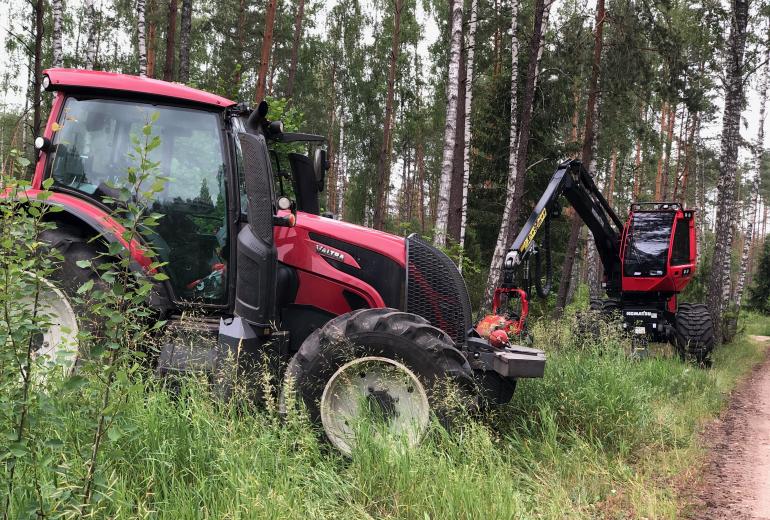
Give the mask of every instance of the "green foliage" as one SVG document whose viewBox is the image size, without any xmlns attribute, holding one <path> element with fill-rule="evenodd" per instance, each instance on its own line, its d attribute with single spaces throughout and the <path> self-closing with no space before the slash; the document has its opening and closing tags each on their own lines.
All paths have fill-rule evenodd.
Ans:
<svg viewBox="0 0 770 520">
<path fill-rule="evenodd" d="M 749 296 L 748 303 L 751 308 L 764 314 L 770 314 L 770 241 L 765 240 L 764 245 L 752 286 L 749 291 Z"/>
<path fill-rule="evenodd" d="M 39 309 L 45 309 L 43 298 L 54 298 L 49 280 L 58 266 L 51 260 L 62 257 L 40 239 L 41 231 L 56 228 L 49 218 L 59 208 L 45 204 L 48 191 L 29 201 L 22 183 L 14 183 L 8 195 L 0 200 L 0 347 L 0 395 L 2 400 L 0 457 L 7 486 L 0 496 L 5 517 L 100 516 L 113 486 L 108 473 L 101 469 L 103 448 L 137 427 L 124 422 L 125 393 L 144 386 L 136 378 L 146 352 L 147 333 L 163 325 L 153 320 L 146 303 L 156 281 L 167 279 L 161 272 L 150 276 L 134 270 L 132 257 L 119 242 L 109 245 L 100 257 L 78 261 L 78 267 L 95 273 L 70 296 L 82 316 L 75 344 L 55 343 L 70 356 L 69 363 L 43 355 L 46 341 L 57 341 L 50 334 L 51 318 Z M 152 124 L 157 120 L 157 113 L 148 118 L 140 134 L 131 137 L 130 165 L 123 180 L 111 186 L 117 194 L 103 202 L 114 207 L 113 217 L 126 228 L 120 239 L 128 244 L 139 239 L 140 229 L 152 228 L 162 216 L 148 212 L 148 205 L 164 188 L 166 178 L 160 175 L 159 163 L 150 159 L 151 152 L 161 144 L 158 136 L 153 134 Z M 144 256 L 153 259 L 153 251 L 145 247 Z M 73 427 L 65 431 L 64 422 L 70 420 Z M 18 160 L 18 168 L 25 168 L 24 159 Z M 44 183 L 46 189 L 52 185 L 51 178 Z M 162 265 L 154 261 L 153 270 Z"/>
</svg>

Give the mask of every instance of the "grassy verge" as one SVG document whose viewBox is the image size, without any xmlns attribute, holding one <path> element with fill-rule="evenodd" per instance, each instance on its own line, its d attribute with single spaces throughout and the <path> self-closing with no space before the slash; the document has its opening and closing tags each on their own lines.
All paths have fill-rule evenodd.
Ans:
<svg viewBox="0 0 770 520">
<path fill-rule="evenodd" d="M 387 450 L 373 442 L 367 443 L 348 461 L 324 447 L 300 414 L 291 413 L 286 421 L 279 420 L 273 405 L 258 411 L 217 406 L 200 386 L 189 382 L 177 398 L 150 382 L 128 385 L 122 398 L 128 403 L 102 453 L 102 473 L 98 485 L 99 515 L 121 518 L 412 518 L 416 519 L 475 518 L 566 518 L 625 517 L 676 518 L 683 508 L 672 482 L 696 466 L 702 455 L 696 436 L 703 421 L 717 414 L 737 380 L 763 357 L 762 349 L 744 335 L 717 352 L 713 369 L 701 370 L 674 360 L 664 348 L 654 358 L 637 361 L 626 356 L 627 341 L 605 330 L 594 344 L 574 335 L 575 325 L 567 319 L 558 326 L 544 322 L 535 327 L 540 346 L 551 351 L 545 379 L 521 382 L 512 403 L 482 421 L 470 421 L 450 435 L 436 426 L 423 446 L 413 451 Z M 63 415 L 50 435 L 62 438 L 68 463 L 79 464 L 78 448 L 88 437 L 76 408 L 84 396 L 75 392 L 59 403 Z M 751 317 L 747 331 L 770 326 L 769 320 Z"/>
</svg>

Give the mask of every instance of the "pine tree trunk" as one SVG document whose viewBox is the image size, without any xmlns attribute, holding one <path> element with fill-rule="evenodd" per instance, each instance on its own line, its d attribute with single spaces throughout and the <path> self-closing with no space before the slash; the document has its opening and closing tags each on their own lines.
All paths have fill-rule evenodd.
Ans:
<svg viewBox="0 0 770 520">
<path fill-rule="evenodd" d="M 696 113 L 691 116 L 689 134 L 686 139 L 685 148 L 684 164 L 682 173 L 681 182 L 678 182 L 675 188 L 673 200 L 677 201 L 686 197 L 686 192 L 688 185 L 689 177 L 691 169 L 692 157 L 694 143 L 696 130 L 700 127 L 700 113 Z"/>
<path fill-rule="evenodd" d="M 603 28 L 605 17 L 605 0 L 598 0 L 595 22 L 595 36 L 592 68 L 586 112 L 586 116 L 582 154 L 582 161 L 584 165 L 590 165 L 593 160 L 595 144 L 594 139 L 594 118 L 598 119 L 598 114 L 596 110 L 597 103 L 603 41 Z M 556 316 L 560 316 L 566 304 L 574 261 L 577 250 L 579 234 L 583 223 L 576 213 L 573 217 L 564 261 L 561 276 L 555 311 Z"/>
<path fill-rule="evenodd" d="M 180 36 L 179 61 L 178 81 L 185 84 L 189 82 L 190 56 L 191 35 L 192 23 L 192 0 L 182 0 Z"/>
<path fill-rule="evenodd" d="M 273 36 L 275 16 L 277 5 L 277 0 L 267 0 L 267 6 L 264 27 L 264 33 L 261 51 L 260 66 L 257 81 L 255 100 L 255 104 L 259 104 L 265 97 L 268 69 L 270 61 L 273 41 Z"/>
<path fill-rule="evenodd" d="M 712 315 L 715 335 L 721 342 L 722 318 L 730 291 L 730 261 L 733 237 L 733 227 L 735 215 L 735 189 L 738 148 L 740 143 L 740 118 L 744 95 L 744 56 L 749 5 L 747 0 L 734 0 L 732 4 L 731 29 L 727 45 L 723 127 L 721 139 L 720 169 L 717 187 L 717 201 L 716 220 L 715 245 L 708 288 L 707 304 Z"/>
<path fill-rule="evenodd" d="M 443 153 L 434 232 L 434 243 L 440 247 L 446 246 L 446 242 L 449 208 L 449 201 L 452 177 L 456 135 L 457 131 L 457 111 L 459 92 L 459 84 L 462 38 L 463 4 L 461 0 L 452 0 L 451 8 L 450 56 L 448 70 L 447 97 L 447 112 L 445 126 Z"/>
<path fill-rule="evenodd" d="M 677 112 L 677 106 L 675 103 L 669 111 L 668 123 L 666 136 L 664 157 L 663 162 L 663 172 L 661 182 L 661 198 L 657 200 L 667 199 L 669 195 L 669 180 L 673 134 Z"/>
<path fill-rule="evenodd" d="M 291 53 L 291 58 L 286 93 L 286 97 L 290 99 L 293 95 L 294 86 L 297 68 L 299 47 L 302 39 L 302 28 L 304 13 L 305 0 L 298 0 L 297 11 L 295 17 L 294 32 Z"/>
<path fill-rule="evenodd" d="M 137 0 L 137 28 L 138 38 L 139 70 L 139 75 L 143 77 L 147 76 L 147 62 L 146 29 L 145 14 L 146 8 L 146 0 Z"/>
<path fill-rule="evenodd" d="M 662 195 L 663 175 L 663 165 L 665 161 L 665 137 L 667 129 L 669 113 L 668 103 L 664 102 L 661 111 L 660 133 L 661 143 L 661 150 L 658 158 L 657 171 L 655 186 L 655 200 L 657 201 L 661 200 Z"/>
<path fill-rule="evenodd" d="M 86 16 L 88 20 L 88 32 L 86 46 L 86 59 L 85 68 L 89 70 L 94 68 L 96 56 L 96 19 L 95 0 L 85 0 Z"/>
<path fill-rule="evenodd" d="M 387 202 L 390 183 L 391 148 L 394 102 L 395 87 L 397 67 L 400 45 L 401 18 L 403 6 L 403 0 L 395 0 L 394 19 L 394 24 L 389 67 L 386 97 L 385 116 L 383 124 L 383 138 L 378 160 L 377 173 L 377 186 L 373 222 L 373 227 L 380 230 L 384 228 L 388 205 Z"/>
<path fill-rule="evenodd" d="M 149 20 L 147 27 L 147 77 L 154 78 L 155 76 L 156 55 L 157 51 L 156 46 L 156 40 L 157 26 L 155 22 L 155 0 L 149 0 L 146 16 Z"/>
<path fill-rule="evenodd" d="M 53 21 L 52 36 L 53 67 L 63 67 L 62 44 L 62 0 L 51 0 L 52 14 Z"/>
<path fill-rule="evenodd" d="M 760 106 L 757 137 L 754 147 L 755 161 L 754 178 L 752 182 L 750 209 L 747 227 L 745 232 L 738 278 L 735 294 L 736 311 L 740 310 L 746 279 L 751 249 L 754 239 L 755 229 L 755 221 L 757 217 L 762 167 L 762 160 L 764 149 L 764 128 L 768 90 L 770 86 L 770 66 L 766 65 L 760 95 Z M 770 59 L 770 51 L 766 57 Z"/>
<path fill-rule="evenodd" d="M 168 0 L 168 11 L 166 39 L 165 62 L 163 79 L 166 81 L 173 81 L 174 77 L 176 30 L 176 23 L 178 7 L 177 2 L 179 0 Z"/>
<path fill-rule="evenodd" d="M 459 265 L 460 270 L 462 271 L 463 250 L 465 246 L 465 242 L 467 219 L 467 210 L 470 170 L 470 151 L 472 139 L 472 130 L 471 123 L 473 92 L 473 80 L 475 60 L 475 40 L 478 11 L 478 0 L 471 0 L 471 9 L 469 14 L 468 43 L 466 66 L 467 71 L 466 78 L 465 111 L 465 138 L 463 154 L 463 192 L 461 214 L 460 242 L 461 253 Z"/>
</svg>

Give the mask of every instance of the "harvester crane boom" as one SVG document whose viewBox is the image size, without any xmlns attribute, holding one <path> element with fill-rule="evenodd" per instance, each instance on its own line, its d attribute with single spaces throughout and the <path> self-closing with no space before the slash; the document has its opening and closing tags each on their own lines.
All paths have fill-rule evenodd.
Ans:
<svg viewBox="0 0 770 520">
<path fill-rule="evenodd" d="M 522 262 L 526 265 L 531 257 L 535 255 L 535 279 L 539 295 L 544 296 L 549 292 L 552 278 L 552 268 L 550 258 L 550 241 L 549 222 L 551 217 L 560 214 L 560 198 L 563 194 L 577 214 L 588 227 L 592 234 L 604 268 L 608 294 L 619 292 L 621 281 L 620 238 L 623 228 L 623 224 L 601 193 L 590 174 L 579 160 L 569 160 L 560 164 L 551 179 L 546 189 L 514 241 L 504 260 L 504 285 L 512 285 L 514 271 Z M 547 284 L 543 287 L 540 280 L 540 249 L 545 251 Z M 544 245 L 539 248 L 535 241 L 536 234 L 545 225 Z M 528 268 L 525 267 L 525 279 L 529 279 Z"/>
</svg>

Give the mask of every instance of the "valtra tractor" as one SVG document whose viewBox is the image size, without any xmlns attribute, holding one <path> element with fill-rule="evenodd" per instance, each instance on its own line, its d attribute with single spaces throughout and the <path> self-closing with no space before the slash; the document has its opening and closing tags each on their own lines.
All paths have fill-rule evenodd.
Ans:
<svg viewBox="0 0 770 520">
<path fill-rule="evenodd" d="M 122 243 L 136 270 L 147 270 L 151 262 L 143 253 L 149 245 L 156 252 L 169 280 L 157 283 L 149 303 L 172 330 L 189 310 L 201 316 L 197 327 L 214 340 L 196 352 L 170 341 L 157 356 L 158 373 L 204 372 L 217 382 L 214 372 L 226 358 L 234 360 L 241 371 L 250 369 L 243 360 L 277 356 L 285 392 L 292 388 L 334 446 L 348 453 L 354 444 L 354 424 L 362 415 L 376 412 L 387 432 L 403 435 L 411 442 L 418 442 L 433 414 L 441 420 L 445 381 L 456 387 L 472 407 L 483 401 L 502 404 L 511 399 L 518 378 L 542 377 L 546 358 L 541 350 L 515 346 L 499 336 L 492 343 L 473 329 L 469 296 L 463 278 L 448 257 L 416 235 L 403 238 L 319 215 L 319 196 L 327 167 L 323 136 L 284 132 L 280 122 L 268 120 L 265 102 L 254 110 L 213 94 L 157 80 L 103 72 L 54 69 L 44 71 L 43 88 L 55 94 L 45 133 L 36 140 L 39 156 L 29 197 L 35 197 L 46 179 L 54 179 L 45 202 L 64 210 L 48 214 L 57 226 L 42 237 L 63 254 L 63 261 L 45 289 L 46 313 L 51 314 L 51 327 L 43 337 L 46 351 L 75 347 L 63 337 L 75 337 L 81 322 L 72 298 L 79 286 L 98 275 L 93 269 L 78 267 L 107 252 L 106 243 Z M 151 129 L 161 142 L 150 157 L 170 181 L 150 204 L 153 212 L 165 215 L 151 232 L 127 244 L 122 225 L 111 216 L 110 187 L 125 181 L 133 135 L 139 135 L 150 114 L 157 118 Z M 284 195 L 284 181 L 291 184 L 294 200 Z"/>
<path fill-rule="evenodd" d="M 544 297 L 549 293 L 552 279 L 550 236 L 550 220 L 561 213 L 561 196 L 565 198 L 592 233 L 603 269 L 603 286 L 608 298 L 591 300 L 591 309 L 607 317 L 616 314 L 621 317 L 623 328 L 637 338 L 656 341 L 670 341 L 683 359 L 688 359 L 702 365 L 708 365 L 715 341 L 710 313 L 705 304 L 679 303 L 678 296 L 692 279 L 697 263 L 695 212 L 676 202 L 648 202 L 632 204 L 626 223 L 622 222 L 605 199 L 590 174 L 579 161 L 566 161 L 557 168 L 546 189 L 514 241 L 505 259 L 503 287 L 497 290 L 494 298 L 511 293 L 522 300 L 522 311 L 515 321 L 506 322 L 511 331 L 521 330 L 526 317 L 527 299 L 534 283 L 537 294 Z M 543 232 L 542 246 L 535 242 L 541 228 Z M 593 320 L 596 316 L 581 316 L 585 320 Z"/>
</svg>

